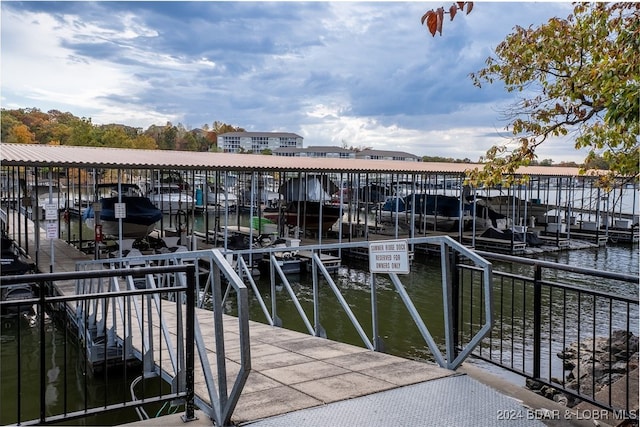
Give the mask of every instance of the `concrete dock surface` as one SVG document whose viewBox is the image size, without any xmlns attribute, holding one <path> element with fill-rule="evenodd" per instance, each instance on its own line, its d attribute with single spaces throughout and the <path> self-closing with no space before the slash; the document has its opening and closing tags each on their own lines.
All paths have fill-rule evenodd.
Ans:
<svg viewBox="0 0 640 427">
<path fill-rule="evenodd" d="M 250 322 L 252 371 L 232 418 L 233 426 L 270 427 L 293 426 L 307 427 L 422 426 L 481 427 L 506 426 L 607 426 L 607 420 L 599 420 L 597 425 L 590 419 L 577 419 L 564 407 L 469 363 L 464 364 L 458 371 L 443 369 L 431 363 L 415 361 L 255 322 Z M 177 414 L 128 424 L 134 426 L 174 426 L 185 425 Z M 186 424 L 197 426 L 214 424 L 203 412 L 198 411 L 198 420 Z M 234 363 L 234 348 L 228 348 L 229 365 Z M 204 392 L 196 374 L 196 392 L 200 394 Z"/>
</svg>

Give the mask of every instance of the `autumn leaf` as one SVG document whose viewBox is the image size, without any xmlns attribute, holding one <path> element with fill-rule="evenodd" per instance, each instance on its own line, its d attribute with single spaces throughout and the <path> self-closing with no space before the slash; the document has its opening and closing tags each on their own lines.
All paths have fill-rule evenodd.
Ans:
<svg viewBox="0 0 640 427">
<path fill-rule="evenodd" d="M 467 9 L 466 13 L 468 14 L 472 11 L 473 7 L 473 2 L 467 2 Z"/>
<path fill-rule="evenodd" d="M 426 25 L 432 36 L 434 36 L 437 31 L 442 37 L 442 30 L 444 18 L 444 14 L 447 13 L 450 15 L 450 19 L 452 22 L 458 10 L 464 10 L 466 5 L 466 13 L 469 14 L 473 7 L 473 2 L 454 2 L 449 8 L 449 9 L 445 11 L 444 7 L 440 7 L 434 11 L 433 9 L 428 11 L 422 16 L 421 21 L 422 25 Z"/>
<path fill-rule="evenodd" d="M 427 12 L 422 16 L 421 20 L 421 24 L 424 25 L 425 21 L 428 17 L 428 15 L 432 12 L 434 11 L 431 10 Z"/>
<path fill-rule="evenodd" d="M 426 19 L 426 24 L 428 29 L 432 36 L 435 36 L 437 25 L 437 14 L 432 10 L 431 10 L 424 14 L 422 19 L 423 25 Z"/>
</svg>

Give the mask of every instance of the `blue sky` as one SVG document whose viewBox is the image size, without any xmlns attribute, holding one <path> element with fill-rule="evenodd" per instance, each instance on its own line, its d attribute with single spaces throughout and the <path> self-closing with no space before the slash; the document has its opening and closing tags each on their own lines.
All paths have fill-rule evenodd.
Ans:
<svg viewBox="0 0 640 427">
<path fill-rule="evenodd" d="M 55 109 L 90 118 L 95 124 L 120 123 L 144 128 L 169 122 L 194 128 L 220 121 L 252 131 L 294 132 L 305 138 L 305 146 L 320 145 L 367 147 L 403 151 L 415 154 L 477 160 L 490 146 L 507 142 L 501 111 L 516 99 L 498 83 L 479 89 L 473 86 L 468 74 L 480 70 L 497 45 L 517 26 L 540 25 L 552 17 L 568 17 L 573 6 L 566 2 L 476 2 L 470 15 L 458 14 L 452 22 L 445 17 L 442 35 L 431 36 L 419 20 L 425 11 L 452 4 L 447 2 L 149 2 L 1 2 L 1 107 L 10 109 L 34 107 L 45 111 Z M 584 153 L 576 152 L 570 140 L 550 141 L 539 151 L 539 159 L 551 158 L 556 162 L 584 159 Z"/>
</svg>

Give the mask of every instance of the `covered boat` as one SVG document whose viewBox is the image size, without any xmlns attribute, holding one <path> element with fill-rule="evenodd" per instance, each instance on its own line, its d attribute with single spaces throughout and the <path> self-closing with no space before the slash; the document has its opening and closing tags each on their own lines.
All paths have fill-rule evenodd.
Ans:
<svg viewBox="0 0 640 427">
<path fill-rule="evenodd" d="M 122 220 L 122 238 L 138 238 L 145 237 L 154 229 L 156 224 L 162 217 L 162 211 L 155 206 L 149 198 L 143 196 L 139 187 L 135 184 L 99 184 L 98 189 L 98 194 L 104 196 L 99 199 L 100 209 L 99 217 L 102 228 L 102 234 L 118 237 L 120 229 L 119 219 L 116 214 L 117 205 L 121 199 L 125 209 L 125 216 Z M 96 215 L 93 205 L 88 205 L 83 214 L 83 218 L 89 227 L 94 228 Z M 118 187 L 122 195 L 120 200 L 118 194 Z"/>
<path fill-rule="evenodd" d="M 394 220 L 396 215 L 401 215 L 410 221 L 411 215 L 415 215 L 415 223 L 423 229 L 435 229 L 443 231 L 450 231 L 458 228 L 460 220 L 467 221 L 472 219 L 469 214 L 471 207 L 463 203 L 462 210 L 460 204 L 460 199 L 456 197 L 437 194 L 429 194 L 419 193 L 417 194 L 412 194 L 402 197 L 389 197 L 381 208 L 379 214 L 381 220 Z"/>
<path fill-rule="evenodd" d="M 340 207 L 331 204 L 331 195 L 339 188 L 325 176 L 310 175 L 302 178 L 293 178 L 284 183 L 279 190 L 285 201 L 285 205 L 281 210 L 274 212 L 265 212 L 263 216 L 277 223 L 281 221 L 291 227 L 300 227 L 306 231 L 313 233 L 320 231 L 327 232 L 340 217 Z"/>
<path fill-rule="evenodd" d="M 414 214 L 415 222 L 421 229 L 433 229 L 441 231 L 457 231 L 461 220 L 463 224 L 463 230 L 470 230 L 475 220 L 476 228 L 481 230 L 491 226 L 505 228 L 507 222 L 505 215 L 501 214 L 482 204 L 476 204 L 475 219 L 473 204 L 465 201 L 461 204 L 460 198 L 439 194 L 429 194 L 419 193 L 401 197 L 389 197 L 380 210 L 379 214 L 380 220 L 394 220 L 396 215 L 409 221 L 411 220 L 411 215 Z"/>
</svg>

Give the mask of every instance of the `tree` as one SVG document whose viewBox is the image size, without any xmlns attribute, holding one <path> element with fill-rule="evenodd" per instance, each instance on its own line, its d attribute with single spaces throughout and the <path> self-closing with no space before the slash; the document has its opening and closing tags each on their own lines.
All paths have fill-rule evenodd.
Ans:
<svg viewBox="0 0 640 427">
<path fill-rule="evenodd" d="M 449 158 L 438 156 L 423 156 L 422 159 L 423 162 L 432 162 L 453 163 L 471 163 L 471 160 L 468 158 L 460 159 L 456 159 L 448 157 Z"/>
<path fill-rule="evenodd" d="M 176 149 L 176 143 L 178 130 L 169 121 L 164 128 L 162 132 L 160 141 L 159 141 L 158 145 L 160 149 L 168 150 L 172 150 Z"/>
<path fill-rule="evenodd" d="M 71 132 L 68 140 L 69 145 L 78 146 L 96 146 L 96 140 L 93 126 L 90 118 L 83 118 L 74 122 L 71 126 Z"/>
<path fill-rule="evenodd" d="M 229 132 L 243 132 L 246 130 L 240 127 L 235 127 L 231 125 L 217 121 L 214 121 L 212 126 L 211 131 L 219 135 Z"/>
<path fill-rule="evenodd" d="M 365 145 L 355 146 L 351 145 L 351 146 L 344 140 L 342 140 L 342 148 L 347 150 L 357 152 L 355 153 L 361 152 L 367 150 L 372 150 L 372 147 L 364 146 Z"/>
<path fill-rule="evenodd" d="M 193 133 L 189 132 L 186 132 L 183 138 L 183 149 L 189 151 L 200 151 L 199 149 L 199 145 L 197 140 Z"/>
<path fill-rule="evenodd" d="M 144 134 L 141 134 L 134 138 L 132 142 L 132 148 L 137 149 L 158 149 L 158 146 L 154 138 Z"/>
<path fill-rule="evenodd" d="M 35 143 L 35 135 L 29 129 L 26 125 L 22 124 L 17 124 L 9 130 L 9 132 L 6 138 L 6 142 L 10 143 L 31 144 Z"/>
<path fill-rule="evenodd" d="M 103 128 L 103 132 L 101 132 L 99 144 L 101 146 L 119 148 L 130 148 L 132 145 L 132 140 L 123 128 L 119 127 L 112 126 Z"/>
<path fill-rule="evenodd" d="M 592 164 L 595 157 L 602 156 L 610 168 L 609 174 L 600 181 L 605 186 L 611 185 L 614 175 L 638 179 L 639 159 L 638 141 L 640 112 L 638 104 L 640 81 L 640 3 L 576 3 L 574 13 L 565 19 L 554 18 L 537 28 L 517 28 L 495 49 L 495 56 L 487 59 L 486 67 L 470 76 L 476 86 L 501 80 L 508 92 L 519 92 L 525 96 L 506 111 L 507 128 L 513 135 L 512 145 L 493 146 L 481 160 L 485 162 L 485 166 L 472 172 L 469 177 L 470 183 L 491 185 L 502 181 L 505 174 L 507 183 L 513 182 L 513 175 L 520 166 L 527 165 L 536 158 L 536 149 L 549 138 L 575 134 L 575 149 L 587 148 L 589 152 L 584 164 Z"/>
<path fill-rule="evenodd" d="M 9 142 L 7 138 L 13 128 L 21 123 L 12 113 L 12 112 L 8 110 L 2 109 L 0 112 L 0 141 Z"/>
</svg>

